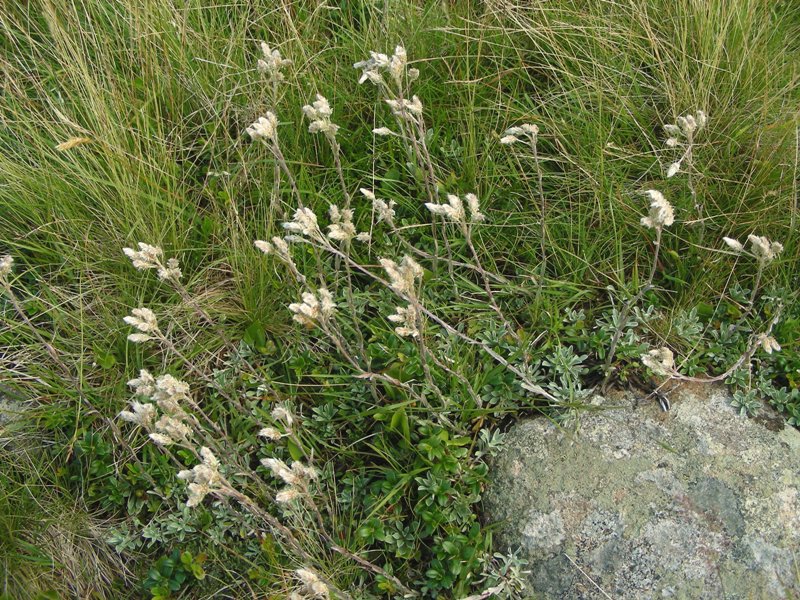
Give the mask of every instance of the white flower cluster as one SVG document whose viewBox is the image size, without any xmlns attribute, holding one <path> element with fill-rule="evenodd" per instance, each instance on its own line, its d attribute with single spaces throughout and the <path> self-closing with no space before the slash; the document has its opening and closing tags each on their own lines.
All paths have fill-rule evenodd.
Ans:
<svg viewBox="0 0 800 600">
<path fill-rule="evenodd" d="M 413 68 L 406 70 L 408 62 L 406 50 L 403 46 L 397 45 L 394 54 L 390 57 L 385 54 L 371 51 L 368 59 L 358 62 L 353 65 L 355 69 L 362 69 L 362 74 L 358 83 L 369 81 L 375 85 L 384 84 L 383 72 L 387 73 L 399 88 L 402 88 L 404 75 L 407 75 L 408 81 L 415 81 L 419 76 L 419 71 Z"/>
<path fill-rule="evenodd" d="M 411 121 L 415 121 L 423 115 L 423 107 L 421 101 L 417 95 L 414 95 L 411 100 L 403 98 L 397 99 L 387 99 L 385 100 L 391 109 L 394 116 Z"/>
<path fill-rule="evenodd" d="M 191 418 L 182 408 L 183 402 L 192 403 L 189 385 L 167 373 L 155 379 L 147 370 L 142 369 L 138 377 L 127 382 L 135 395 L 149 399 L 149 403 L 131 402 L 131 411 L 122 411 L 118 416 L 123 420 L 140 426 L 149 432 L 150 439 L 160 445 L 170 445 L 176 443 L 188 443 L 192 436 L 192 429 L 185 423 Z M 156 421 L 157 413 L 156 406 L 164 412 Z"/>
<path fill-rule="evenodd" d="M 506 130 L 504 134 L 500 139 L 500 143 L 506 145 L 510 145 L 527 139 L 527 141 L 535 141 L 539 132 L 538 126 L 534 124 L 522 124 L 522 125 L 512 127 Z"/>
<path fill-rule="evenodd" d="M 440 215 L 458 224 L 466 224 L 467 219 L 462 200 L 457 196 L 453 194 L 447 194 L 448 204 L 425 203 L 425 205 L 431 213 Z M 464 199 L 468 205 L 472 221 L 477 222 L 484 221 L 486 216 L 481 213 L 478 199 L 475 194 L 470 193 L 464 196 Z"/>
<path fill-rule="evenodd" d="M 757 339 L 759 344 L 767 354 L 772 354 L 773 351 L 777 352 L 781 350 L 781 346 L 780 345 L 775 338 L 764 333 L 761 333 Z"/>
<path fill-rule="evenodd" d="M 641 357 L 642 363 L 657 375 L 666 377 L 671 375 L 674 369 L 674 354 L 669 348 L 663 347 L 662 348 L 650 350 Z"/>
<path fill-rule="evenodd" d="M 667 174 L 668 178 L 672 177 L 680 171 L 683 159 L 688 155 L 688 151 L 692 145 L 695 133 L 704 127 L 707 122 L 707 116 L 704 111 L 698 110 L 695 115 L 688 114 L 685 116 L 678 117 L 675 124 L 665 124 L 664 128 L 669 137 L 666 141 L 666 145 L 671 148 L 677 147 L 683 145 L 687 147 L 687 150 L 679 160 L 673 163 L 668 167 Z"/>
<path fill-rule="evenodd" d="M 290 595 L 289 600 L 303 600 L 310 599 L 327 600 L 330 596 L 330 591 L 327 585 L 311 570 L 305 568 L 301 568 L 294 571 L 303 586 L 302 592 L 294 592 Z"/>
<path fill-rule="evenodd" d="M 399 294 L 414 297 L 416 294 L 416 280 L 422 277 L 424 273 L 423 269 L 414 259 L 405 254 L 399 264 L 390 259 L 380 259 L 380 263 L 389 277 L 390 283 L 390 287 Z"/>
<path fill-rule="evenodd" d="M 395 333 L 401 337 L 410 337 L 417 338 L 420 333 L 418 327 L 418 312 L 414 304 L 407 307 L 397 307 L 395 313 L 388 316 L 389 321 L 400 324 L 395 329 Z"/>
<path fill-rule="evenodd" d="M 363 242 L 367 242 L 371 239 L 368 232 L 357 233 L 353 220 L 353 213 L 352 209 L 347 209 L 341 210 L 335 205 L 330 205 L 329 212 L 331 223 L 328 227 L 329 230 L 328 237 L 333 240 L 340 241 L 349 241 L 353 239 Z"/>
<path fill-rule="evenodd" d="M 309 133 L 322 133 L 330 137 L 334 137 L 338 131 L 339 126 L 331 122 L 332 110 L 327 99 L 323 96 L 317 93 L 316 100 L 310 105 L 306 105 L 302 107 L 303 114 L 311 121 L 309 128 Z"/>
<path fill-rule="evenodd" d="M 9 255 L 5 255 L 0 258 L 0 278 L 4 279 L 11 273 L 14 261 L 13 257 Z"/>
<path fill-rule="evenodd" d="M 141 333 L 135 333 L 129 334 L 127 339 L 133 343 L 140 343 L 148 341 L 152 339 L 156 339 L 161 335 L 155 314 L 149 308 L 136 308 L 131 311 L 131 315 L 124 317 L 124 322 L 129 325 L 137 329 Z"/>
<path fill-rule="evenodd" d="M 219 472 L 219 461 L 207 447 L 201 447 L 200 452 L 202 462 L 190 470 L 181 470 L 176 476 L 180 479 L 189 482 L 187 487 L 188 493 L 188 498 L 186 506 L 191 508 L 200 504 L 206 495 L 219 490 L 223 488 L 224 481 Z"/>
<path fill-rule="evenodd" d="M 641 218 L 641 223 L 648 228 L 661 229 L 666 226 L 671 226 L 674 222 L 674 211 L 672 206 L 665 198 L 661 192 L 652 189 L 645 192 L 650 198 L 651 202 L 649 215 Z"/>
<path fill-rule="evenodd" d="M 783 245 L 779 242 L 772 242 L 764 236 L 758 236 L 752 234 L 747 237 L 751 245 L 751 254 L 755 257 L 763 267 L 773 261 L 784 249 Z M 723 237 L 723 241 L 736 253 L 740 253 L 744 251 L 744 245 L 735 239 L 727 237 Z"/>
<path fill-rule="evenodd" d="M 316 295 L 310 292 L 306 292 L 302 294 L 302 303 L 293 303 L 289 305 L 289 309 L 294 313 L 293 318 L 295 321 L 310 328 L 321 322 L 324 322 L 331 318 L 336 307 L 331 293 L 325 288 L 319 288 Z"/>
<path fill-rule="evenodd" d="M 322 235 L 320 231 L 317 218 L 314 212 L 310 208 L 304 207 L 296 209 L 292 220 L 283 224 L 284 229 L 292 233 L 296 233 L 316 239 L 322 239 Z"/>
<path fill-rule="evenodd" d="M 289 435 L 291 434 L 294 418 L 291 412 L 284 406 L 279 405 L 272 410 L 271 415 L 274 420 L 283 423 L 287 431 L 286 434 L 281 433 L 276 427 L 265 427 L 260 430 L 258 435 L 266 438 L 272 441 L 280 440 L 285 435 Z"/>
<path fill-rule="evenodd" d="M 311 480 L 316 479 L 318 475 L 316 470 L 312 467 L 303 465 L 300 461 L 294 461 L 290 467 L 280 459 L 272 458 L 265 458 L 260 461 L 265 467 L 269 468 L 274 477 L 282 480 L 287 486 L 276 494 L 276 501 L 282 503 L 290 502 L 308 493 L 308 487 Z"/>
<path fill-rule="evenodd" d="M 251 139 L 255 141 L 261 141 L 268 142 L 277 140 L 277 133 L 278 121 L 276 116 L 272 111 L 268 111 L 265 116 L 261 117 L 255 122 L 246 128 L 246 133 L 250 135 Z"/>
<path fill-rule="evenodd" d="M 257 63 L 257 67 L 259 71 L 267 75 L 271 81 L 283 81 L 285 78 L 282 72 L 283 67 L 290 65 L 292 62 L 291 60 L 282 58 L 280 51 L 276 49 L 272 50 L 266 42 L 262 42 L 261 47 L 263 58 L 259 59 Z"/>
<path fill-rule="evenodd" d="M 163 281 L 173 280 L 178 281 L 182 275 L 177 258 L 169 258 L 165 263 L 162 262 L 163 256 L 163 250 L 159 247 L 140 242 L 138 244 L 139 251 L 127 247 L 123 249 L 124 254 L 131 260 L 134 267 L 139 270 L 157 269 L 159 279 Z"/>
<path fill-rule="evenodd" d="M 363 196 L 372 202 L 373 209 L 377 215 L 378 222 L 385 221 L 390 227 L 394 227 L 394 222 L 395 212 L 394 207 L 396 203 L 393 199 L 387 202 L 381 199 L 377 198 L 373 191 L 364 188 L 360 188 L 360 191 Z"/>
</svg>

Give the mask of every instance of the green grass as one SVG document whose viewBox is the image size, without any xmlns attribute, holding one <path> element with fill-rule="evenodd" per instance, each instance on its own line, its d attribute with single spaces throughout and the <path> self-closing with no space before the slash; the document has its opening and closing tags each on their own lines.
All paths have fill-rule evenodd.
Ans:
<svg viewBox="0 0 800 600">
<path fill-rule="evenodd" d="M 278 103 L 281 142 L 307 201 L 320 212 L 342 198 L 327 146 L 307 133 L 300 109 L 319 91 L 333 105 L 349 188 L 370 187 L 398 200 L 398 211 L 408 226 L 427 221 L 400 144 L 369 133 L 389 118 L 370 84 L 358 85 L 353 62 L 402 42 L 422 76 L 415 89 L 425 106 L 437 176 L 447 192 L 477 192 L 490 218 L 475 238 L 492 269 L 516 278 L 500 294 L 546 351 L 561 344 L 585 345 L 584 335 L 562 330 L 565 309 L 584 308 L 589 325 L 610 306 L 608 287 L 630 289 L 646 278 L 653 245 L 638 223 L 647 208 L 640 191 L 655 186 L 675 205 L 678 224 L 666 234 L 653 302 L 666 314 L 657 333 L 669 338 L 670 316 L 698 306 L 724 304 L 733 285 L 752 286 L 754 265 L 720 254 L 722 235 L 743 239 L 751 232 L 784 242 L 785 251 L 765 275 L 769 289 L 789 289 L 790 313 L 798 295 L 797 183 L 799 18 L 789 2 L 657 0 L 636 3 L 578 0 L 515 4 L 505 0 L 429 2 L 235 0 L 231 2 L 129 0 L 33 1 L 0 7 L 2 87 L 0 99 L 0 252 L 17 258 L 15 286 L 28 314 L 73 369 L 81 392 L 51 364 L 45 347 L 0 303 L 2 383 L 22 399 L 25 435 L 45 440 L 19 473 L 0 469 L 0 529 L 28 532 L 19 543 L 0 545 L 0 592 L 16 598 L 52 589 L 78 597 L 83 575 L 54 561 L 56 549 L 44 545 L 46 526 L 21 525 L 20 512 L 54 520 L 76 512 L 77 531 L 133 519 L 130 502 L 103 502 L 108 477 L 131 484 L 120 496 L 141 498 L 147 486 L 130 474 L 131 454 L 116 443 L 104 420 L 127 407 L 125 383 L 140 366 L 180 369 L 179 361 L 160 361 L 125 341 L 129 329 L 120 320 L 134 306 L 146 305 L 173 321 L 173 335 L 200 364 L 219 368 L 224 348 L 212 328 L 198 327 L 192 311 L 154 277 L 134 271 L 120 250 L 140 240 L 160 245 L 181 260 L 186 286 L 235 341 L 253 335 L 277 346 L 262 362 L 299 405 L 345 402 L 351 381 L 340 360 L 319 358 L 292 324 L 286 305 L 296 300 L 284 272 L 253 250 L 252 241 L 278 233 L 280 217 L 269 210 L 274 165 L 262 146 L 250 142 L 243 129 L 267 109 L 269 92 L 254 66 L 263 39 L 294 60 Z M 697 190 L 707 212 L 703 225 L 691 224 L 693 206 L 684 175 L 665 180 L 661 165 L 672 161 L 661 126 L 700 108 L 711 118 L 696 148 Z M 256 558 L 230 542 L 207 546 L 190 535 L 192 550 L 207 551 L 209 577 L 186 593 L 208 598 L 227 584 L 248 588 L 226 566 L 232 557 L 276 583 L 286 558 L 270 547 Z M 522 121 L 540 126 L 546 207 L 547 272 L 540 270 L 540 213 L 534 164 L 523 154 L 498 145 L 499 134 Z M 96 597 L 139 597 L 149 567 L 174 549 L 174 543 L 154 544 L 131 556 L 130 571 L 98 582 Z M 489 310 L 475 306 L 481 287 L 463 280 L 471 296 L 447 300 L 448 283 L 433 282 L 442 312 L 473 328 Z M 392 464 L 392 449 L 377 442 L 336 450 L 352 460 L 372 456 L 376 470 Z M 99 534 L 79 550 L 113 573 L 117 559 Z M 172 467 L 134 438 L 137 455 L 167 480 Z M 355 530 L 368 514 L 341 514 L 337 530 L 358 548 Z M 797 329 L 786 326 L 783 342 L 789 366 L 798 363 Z M 453 355 L 461 372 L 470 373 L 479 356 Z M 432 249 L 429 228 L 412 229 L 415 243 Z M 4 452 L 14 453 L 20 441 L 0 429 Z M 75 136 L 91 141 L 63 152 L 55 146 Z M 40 589 L 26 589 L 34 573 L 50 573 Z M 309 431 L 310 443 L 325 447 L 323 429 Z M 353 579 L 352 565 L 334 561 L 333 567 Z M 312 382 L 295 375 L 312 367 L 320 372 Z M 96 433 L 108 449 L 85 448 Z"/>
</svg>

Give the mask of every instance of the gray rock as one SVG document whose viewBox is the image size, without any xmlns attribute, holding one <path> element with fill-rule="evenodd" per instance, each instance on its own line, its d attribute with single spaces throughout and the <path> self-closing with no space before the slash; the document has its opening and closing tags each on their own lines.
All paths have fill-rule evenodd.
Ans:
<svg viewBox="0 0 800 600">
<path fill-rule="evenodd" d="M 485 496 L 485 519 L 497 525 L 497 540 L 508 550 L 520 549 L 529 564 L 532 597 L 568 599 L 635 599 L 678 598 L 772 599 L 800 597 L 800 434 L 765 406 L 757 419 L 742 418 L 730 405 L 730 397 L 724 387 L 684 386 L 670 393 L 672 411 L 663 414 L 654 400 L 639 404 L 629 395 L 611 399 L 595 398 L 596 411 L 582 413 L 577 429 L 564 430 L 543 417 L 520 422 L 507 434 L 505 450 L 493 461 L 492 480 Z"/>
</svg>

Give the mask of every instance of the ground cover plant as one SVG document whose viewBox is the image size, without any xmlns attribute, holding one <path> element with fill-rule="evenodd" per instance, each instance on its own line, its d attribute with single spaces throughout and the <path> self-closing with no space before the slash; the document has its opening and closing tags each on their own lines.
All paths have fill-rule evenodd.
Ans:
<svg viewBox="0 0 800 600">
<path fill-rule="evenodd" d="M 800 324 L 797 228 L 798 124 L 797 60 L 798 18 L 788 3 L 649 1 L 635 6 L 588 0 L 535 4 L 503 2 L 154 2 L 136 0 L 65 3 L 39 0 L 0 9 L 4 84 L 0 110 L 0 336 L 2 340 L 0 394 L 0 592 L 11 598 L 245 598 L 515 598 L 535 595 L 523 585 L 524 562 L 497 549 L 479 510 L 491 457 L 503 444 L 503 431 L 518 418 L 536 414 L 574 426 L 591 395 L 621 385 L 668 408 L 670 386 L 684 380 L 725 381 L 743 415 L 754 415 L 765 398 L 794 426 L 800 424 Z"/>
</svg>

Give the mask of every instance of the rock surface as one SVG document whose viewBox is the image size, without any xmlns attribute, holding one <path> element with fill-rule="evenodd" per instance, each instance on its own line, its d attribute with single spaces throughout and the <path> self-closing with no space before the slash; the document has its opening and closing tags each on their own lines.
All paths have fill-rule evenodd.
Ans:
<svg viewBox="0 0 800 600">
<path fill-rule="evenodd" d="M 532 598 L 578 599 L 721 598 L 729 599 L 800 598 L 800 433 L 777 418 L 766 419 L 771 409 L 764 408 L 759 419 L 742 418 L 731 406 L 728 392 L 721 387 L 687 386 L 671 392 L 672 410 L 663 414 L 654 400 L 638 404 L 630 395 L 609 399 L 596 398 L 597 412 L 583 412 L 577 429 L 560 429 L 544 417 L 521 422 L 509 432 L 503 452 L 494 460 L 492 482 L 485 496 L 485 520 L 497 524 L 500 544 L 510 550 L 519 549 L 529 563 Z"/>
</svg>

